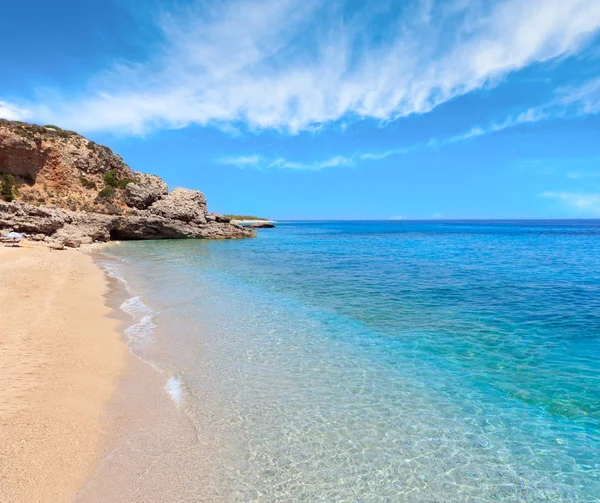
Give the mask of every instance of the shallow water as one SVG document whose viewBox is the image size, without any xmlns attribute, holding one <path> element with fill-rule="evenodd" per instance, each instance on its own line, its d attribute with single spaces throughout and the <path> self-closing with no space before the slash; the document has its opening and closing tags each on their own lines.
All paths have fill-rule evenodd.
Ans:
<svg viewBox="0 0 600 503">
<path fill-rule="evenodd" d="M 600 221 L 562 222 L 286 222 L 253 240 L 136 242 L 106 249 L 113 274 L 126 280 L 132 298 L 121 307 L 134 318 L 128 334 L 131 351 L 167 374 L 166 388 L 200 433 L 218 431 L 227 441 L 221 462 L 235 501 L 599 501 L 600 490 Z"/>
</svg>

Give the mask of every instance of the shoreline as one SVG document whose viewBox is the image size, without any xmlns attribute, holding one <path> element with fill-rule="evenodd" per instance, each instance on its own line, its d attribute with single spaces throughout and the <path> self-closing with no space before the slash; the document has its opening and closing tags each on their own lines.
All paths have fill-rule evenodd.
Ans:
<svg viewBox="0 0 600 503">
<path fill-rule="evenodd" d="M 117 392 L 120 380 L 126 368 L 127 351 L 120 326 L 107 303 L 109 288 L 105 273 L 93 260 L 90 254 L 73 250 L 53 251 L 41 245 L 29 248 L 0 247 L 0 297 L 3 329 L 0 335 L 0 477 L 2 481 L 2 500 L 8 502 L 71 501 L 90 477 L 105 454 L 105 441 L 114 426 L 107 417 L 107 408 Z"/>
<path fill-rule="evenodd" d="M 103 457 L 99 459 L 93 472 L 80 488 L 74 500 L 78 503 L 112 503 L 116 501 L 172 501 L 180 499 L 211 502 L 230 500 L 227 496 L 228 476 L 216 462 L 215 455 L 221 447 L 215 437 L 207 436 L 186 409 L 185 390 L 179 389 L 180 397 L 174 396 L 171 387 L 173 379 L 177 379 L 177 372 L 167 359 L 153 360 L 156 353 L 146 354 L 144 349 L 136 347 L 136 336 L 127 335 L 127 329 L 135 327 L 140 322 L 123 307 L 133 299 L 140 299 L 138 291 L 132 292 L 127 281 L 107 268 L 105 263 L 111 260 L 96 249 L 90 255 L 95 264 L 106 276 L 109 286 L 106 301 L 113 317 L 119 320 L 121 336 L 126 348 L 126 364 L 120 377 L 116 391 L 106 407 L 106 414 L 112 427 L 103 441 Z M 162 355 L 168 353 L 160 328 L 156 326 L 151 338 L 151 346 Z M 202 479 L 202 492 L 191 495 L 185 481 Z"/>
</svg>

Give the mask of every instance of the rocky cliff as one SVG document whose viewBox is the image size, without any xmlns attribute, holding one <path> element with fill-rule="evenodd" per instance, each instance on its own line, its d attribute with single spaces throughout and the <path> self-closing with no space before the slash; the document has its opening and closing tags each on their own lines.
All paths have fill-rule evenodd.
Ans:
<svg viewBox="0 0 600 503">
<path fill-rule="evenodd" d="M 96 144 L 73 132 L 50 126 L 43 126 L 0 120 L 0 230 L 12 230 L 24 233 L 30 237 L 75 246 L 85 243 L 115 239 L 166 239 L 199 238 L 218 239 L 252 237 L 255 233 L 233 223 L 225 216 L 208 212 L 206 198 L 197 190 L 178 188 L 169 193 L 166 183 L 157 176 L 135 172 L 126 165 L 121 157 L 115 154 L 107 147 Z"/>
</svg>

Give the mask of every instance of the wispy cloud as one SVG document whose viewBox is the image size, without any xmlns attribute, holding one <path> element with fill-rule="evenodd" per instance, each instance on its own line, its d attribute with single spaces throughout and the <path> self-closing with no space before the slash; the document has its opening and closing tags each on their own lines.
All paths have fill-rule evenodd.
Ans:
<svg viewBox="0 0 600 503">
<path fill-rule="evenodd" d="M 362 160 L 379 160 L 396 155 L 403 155 L 418 150 L 441 147 L 465 141 L 500 131 L 523 124 L 536 122 L 544 119 L 548 117 L 542 109 L 530 109 L 516 116 L 510 116 L 502 121 L 484 126 L 476 126 L 463 133 L 458 134 L 443 138 L 432 138 L 425 142 L 377 152 L 371 152 L 363 153 L 358 157 Z"/>
<path fill-rule="evenodd" d="M 279 158 L 269 162 L 268 167 L 273 168 L 279 168 L 303 170 L 320 170 L 326 168 L 345 166 L 352 166 L 355 162 L 352 157 L 341 156 L 339 155 L 320 161 L 315 161 L 307 163 L 305 162 L 299 162 L 289 161 L 284 158 Z"/>
<path fill-rule="evenodd" d="M 568 178 L 574 180 L 591 179 L 600 178 L 600 166 L 598 172 L 582 171 L 572 171 L 567 173 L 566 176 Z"/>
<path fill-rule="evenodd" d="M 250 155 L 248 156 L 226 157 L 220 158 L 216 161 L 220 164 L 242 167 L 256 166 L 262 161 L 261 157 L 257 155 Z"/>
<path fill-rule="evenodd" d="M 320 161 L 305 162 L 295 161 L 290 161 L 282 157 L 274 158 L 268 158 L 255 155 L 249 156 L 226 157 L 215 160 L 219 164 L 237 166 L 242 168 L 249 167 L 253 167 L 261 169 L 275 168 L 297 170 L 310 170 L 315 171 L 327 168 L 342 166 L 350 166 L 354 164 L 354 159 L 350 157 L 338 156 L 333 157 Z"/>
<path fill-rule="evenodd" d="M 573 54 L 600 28 L 600 2 L 593 0 L 450 0 L 443 2 L 415 0 L 392 6 L 387 2 L 365 3 L 365 7 L 349 9 L 342 0 L 226 0 L 208 8 L 206 2 L 196 1 L 192 6 L 160 14 L 157 21 L 164 39 L 162 46 L 144 61 L 118 64 L 91 78 L 78 94 L 52 100 L 51 110 L 34 103 L 25 104 L 35 118 L 82 131 L 100 130 L 139 134 L 154 128 L 178 128 L 193 123 L 202 125 L 242 123 L 250 129 L 272 128 L 291 133 L 312 129 L 343 118 L 371 118 L 387 121 L 408 115 L 424 113 L 453 98 L 498 82 L 506 75 L 531 64 Z M 5 115 L 14 113 L 15 106 L 4 104 L 0 111 Z M 586 109 L 596 109 L 598 102 L 590 102 Z"/>
<path fill-rule="evenodd" d="M 600 215 L 600 193 L 580 193 L 559 191 L 559 192 L 548 191 L 541 194 L 542 197 L 554 199 L 561 201 L 570 209 L 580 214 L 585 214 L 597 216 Z"/>
<path fill-rule="evenodd" d="M 595 114 L 600 113 L 600 77 L 586 81 L 581 85 L 563 87 L 557 90 L 558 97 L 552 104 L 555 106 L 562 106 L 563 109 L 568 110 L 572 113 L 579 115 Z"/>
<path fill-rule="evenodd" d="M 292 161 L 282 158 L 270 159 L 254 156 L 230 158 L 226 158 L 226 162 L 217 161 L 224 164 L 251 164 L 258 167 L 267 168 L 277 167 L 281 168 L 317 170 L 329 167 L 344 166 L 352 166 L 361 161 L 378 161 L 392 156 L 405 155 L 415 151 L 442 147 L 466 141 L 522 125 L 534 123 L 554 118 L 571 118 L 589 114 L 600 113 L 600 104 L 597 108 L 592 105 L 600 102 L 600 78 L 584 82 L 578 86 L 558 89 L 556 98 L 539 107 L 528 109 L 518 114 L 509 116 L 502 120 L 483 126 L 476 126 L 462 133 L 440 138 L 434 137 L 422 142 L 391 149 L 358 153 L 347 155 L 337 155 L 323 161 L 303 162 Z M 571 178 L 599 178 L 600 174 L 572 172 L 566 175 Z M 229 159 L 241 159 L 241 162 L 228 162 Z M 253 162 L 243 162 L 249 159 Z"/>
</svg>

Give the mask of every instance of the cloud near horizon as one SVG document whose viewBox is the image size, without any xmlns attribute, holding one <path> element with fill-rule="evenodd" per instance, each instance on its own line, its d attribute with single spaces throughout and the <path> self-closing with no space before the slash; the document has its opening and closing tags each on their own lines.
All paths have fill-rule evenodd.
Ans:
<svg viewBox="0 0 600 503">
<path fill-rule="evenodd" d="M 600 216 L 600 193 L 591 193 L 559 192 L 548 191 L 541 194 L 541 197 L 553 199 L 561 201 L 570 209 L 578 213 L 585 213 Z"/>
<path fill-rule="evenodd" d="M 142 134 L 159 128 L 179 128 L 194 124 L 227 128 L 239 122 L 251 130 L 272 129 L 291 134 L 314 129 L 339 120 L 370 118 L 386 122 L 413 114 L 423 114 L 456 97 L 500 82 L 505 76 L 533 64 L 575 54 L 600 28 L 600 2 L 591 0 L 469 0 L 414 0 L 395 8 L 387 1 L 351 10 L 343 1 L 305 0 L 229 0 L 207 10 L 204 1 L 157 15 L 157 23 L 163 38 L 161 47 L 145 60 L 115 64 L 100 75 L 91 76 L 78 94 L 57 97 L 54 89 L 52 101 L 0 101 L 0 116 L 15 119 L 31 119 L 60 125 L 83 132 L 101 131 L 125 134 Z M 585 113 L 596 113 L 600 107 L 600 80 L 575 99 Z M 324 167 L 347 163 L 343 158 L 315 163 Z M 572 107 L 573 92 L 561 96 L 563 107 Z M 283 160 L 280 165 L 294 169 L 293 164 Z M 375 38 L 365 35 L 374 32 L 382 36 Z"/>
</svg>

